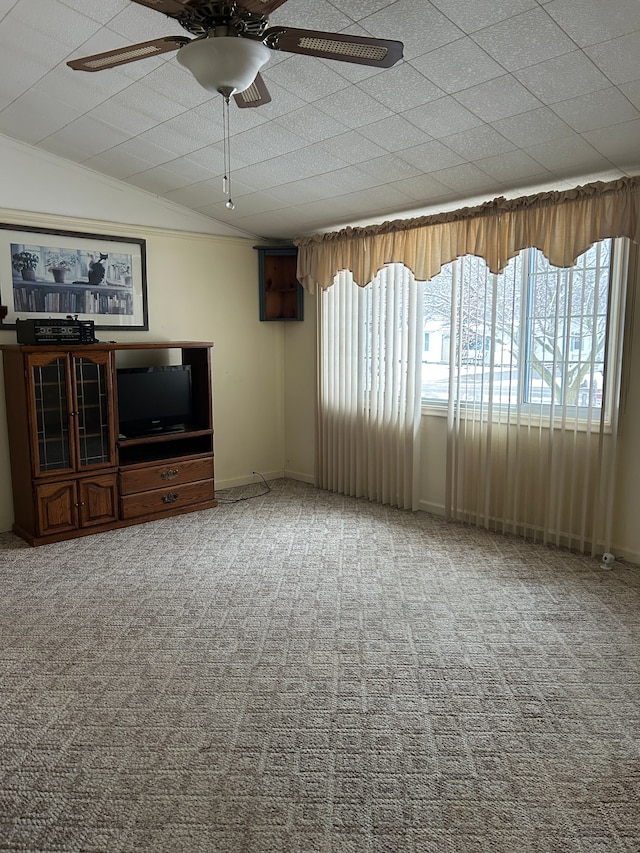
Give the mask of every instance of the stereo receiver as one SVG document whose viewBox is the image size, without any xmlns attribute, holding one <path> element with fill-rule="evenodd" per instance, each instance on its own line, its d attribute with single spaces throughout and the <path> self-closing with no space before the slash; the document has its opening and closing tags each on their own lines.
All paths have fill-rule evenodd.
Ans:
<svg viewBox="0 0 640 853">
<path fill-rule="evenodd" d="M 94 320 L 80 320 L 76 317 L 69 316 L 65 319 L 39 318 L 21 320 L 16 318 L 17 343 L 26 345 L 55 344 L 75 344 L 80 345 L 96 343 Z"/>
</svg>

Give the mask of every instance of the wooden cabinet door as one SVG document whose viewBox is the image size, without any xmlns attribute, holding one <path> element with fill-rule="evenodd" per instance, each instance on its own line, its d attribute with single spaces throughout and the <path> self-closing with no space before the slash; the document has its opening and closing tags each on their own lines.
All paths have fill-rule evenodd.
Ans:
<svg viewBox="0 0 640 853">
<path fill-rule="evenodd" d="M 74 531 L 78 526 L 78 518 L 75 480 L 55 483 L 48 483 L 35 487 L 38 528 L 38 535 L 42 536 Z"/>
<path fill-rule="evenodd" d="M 75 461 L 72 419 L 73 397 L 70 380 L 68 356 L 64 353 L 43 352 L 28 354 L 27 361 L 28 403 L 30 411 L 33 472 L 35 477 L 75 470 Z"/>
<path fill-rule="evenodd" d="M 113 522 L 118 519 L 118 499 L 116 479 L 116 475 L 107 474 L 101 476 L 79 479 L 78 487 L 80 526 L 84 527 Z"/>
<path fill-rule="evenodd" d="M 71 355 L 73 396 L 73 437 L 75 448 L 76 469 L 80 471 L 115 465 L 115 431 L 112 359 L 111 354 L 105 350 Z"/>
</svg>

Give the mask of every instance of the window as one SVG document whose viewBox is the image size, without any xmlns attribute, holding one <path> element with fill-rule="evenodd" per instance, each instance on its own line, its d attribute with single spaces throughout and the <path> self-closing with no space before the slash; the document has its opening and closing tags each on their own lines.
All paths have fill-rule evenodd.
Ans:
<svg viewBox="0 0 640 853">
<path fill-rule="evenodd" d="M 451 388 L 460 403 L 503 405 L 550 411 L 556 406 L 573 408 L 577 418 L 598 417 L 604 402 L 605 367 L 617 354 L 612 351 L 615 335 L 607 335 L 607 314 L 618 305 L 622 264 L 613 262 L 616 256 L 624 254 L 624 241 L 605 240 L 590 247 L 569 270 L 553 267 L 538 249 L 524 249 L 499 276 L 489 272 L 483 260 L 469 255 L 444 267 L 439 275 L 425 284 L 423 330 L 430 341 L 423 354 L 422 375 L 422 402 L 436 405 L 448 402 Z M 449 356 L 451 335 L 455 343 L 452 360 Z M 609 359 L 605 359 L 606 346 L 610 346 Z"/>
</svg>

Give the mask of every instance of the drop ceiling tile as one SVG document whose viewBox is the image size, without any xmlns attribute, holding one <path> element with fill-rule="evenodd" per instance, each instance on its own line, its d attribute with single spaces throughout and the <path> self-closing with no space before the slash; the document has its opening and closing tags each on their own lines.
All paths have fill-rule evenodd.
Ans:
<svg viewBox="0 0 640 853">
<path fill-rule="evenodd" d="M 359 135 L 366 138 L 387 151 L 398 151 L 415 146 L 429 139 L 427 135 L 413 124 L 400 115 L 396 115 L 361 127 L 357 130 Z"/>
<path fill-rule="evenodd" d="M 495 191 L 495 179 L 491 177 L 473 164 L 468 163 L 437 171 L 432 175 L 435 179 L 451 189 L 467 196 L 484 191 Z"/>
<path fill-rule="evenodd" d="M 490 126 L 485 124 L 472 129 L 445 137 L 441 141 L 448 147 L 462 156 L 466 160 L 472 161 L 495 154 L 502 154 L 513 149 L 515 145 Z"/>
<path fill-rule="evenodd" d="M 549 173 L 535 160 L 524 151 L 514 150 L 499 155 L 482 158 L 475 161 L 476 166 L 499 182 L 518 181 L 540 178 L 540 180 L 551 177 Z"/>
<path fill-rule="evenodd" d="M 200 213 L 232 224 L 249 217 L 253 218 L 269 212 L 273 218 L 273 213 L 287 207 L 268 195 L 260 193 L 252 193 L 245 195 L 234 193 L 233 200 L 236 208 L 230 212 L 226 207 L 226 201 L 224 197 L 215 203 L 207 205 L 198 209 Z"/>
<path fill-rule="evenodd" d="M 156 124 L 156 120 L 141 111 L 117 102 L 114 98 L 86 112 L 88 116 L 98 119 L 107 118 L 111 125 L 123 131 L 127 137 L 135 136 L 146 131 Z"/>
<path fill-rule="evenodd" d="M 545 5 L 545 9 L 580 47 L 597 43 L 623 35 L 640 28 L 640 4 L 635 0 L 618 0 L 614 3 L 608 0 L 554 0 Z"/>
<path fill-rule="evenodd" d="M 399 191 L 415 201 L 424 204 L 430 204 L 437 200 L 442 201 L 448 200 L 454 196 L 451 189 L 435 179 L 432 175 L 426 175 L 422 174 L 398 181 L 394 181 L 393 184 Z"/>
<path fill-rule="evenodd" d="M 116 179 L 126 181 L 128 177 L 137 172 L 144 170 L 148 165 L 146 162 L 138 158 L 122 154 L 113 153 L 118 149 L 112 149 L 101 154 L 90 158 L 83 163 L 84 166 L 100 173 L 105 174 Z"/>
<path fill-rule="evenodd" d="M 404 42 L 404 56 L 407 60 L 461 38 L 464 33 L 431 3 L 424 0 L 398 0 L 370 16 L 363 22 L 368 32 L 380 38 L 399 39 Z"/>
<path fill-rule="evenodd" d="M 315 105 L 319 109 L 348 128 L 353 129 L 390 116 L 392 111 L 363 91 L 355 87 L 351 87 L 340 91 L 326 98 L 318 100 Z"/>
<path fill-rule="evenodd" d="M 543 9 L 536 8 L 515 16 L 474 33 L 474 41 L 508 70 L 513 71 L 569 52 L 576 47 L 572 41 Z"/>
<path fill-rule="evenodd" d="M 158 162 L 165 162 L 169 159 L 187 155 L 207 144 L 204 140 L 195 140 L 170 123 L 165 123 L 153 127 L 139 134 L 134 138 L 141 151 L 147 145 L 169 154 Z"/>
<path fill-rule="evenodd" d="M 137 4 L 130 2 L 119 13 L 109 20 L 107 27 L 127 40 L 129 44 L 145 41 L 169 35 L 184 35 L 184 31 L 178 22 L 155 10 L 144 7 L 140 8 Z M 147 60 L 143 60 L 137 64 L 144 65 Z M 99 48 L 91 52 L 100 52 Z"/>
<path fill-rule="evenodd" d="M 175 157 L 175 153 L 152 141 L 147 135 L 128 139 L 120 143 L 117 147 L 118 151 L 130 154 L 145 162 L 145 170 L 151 167 L 173 160 Z"/>
<path fill-rule="evenodd" d="M 452 97 L 447 96 L 415 110 L 407 111 L 403 115 L 409 122 L 436 139 L 479 126 L 482 122 L 480 118 L 474 114 Z"/>
<path fill-rule="evenodd" d="M 617 88 L 613 87 L 554 104 L 553 109 L 565 122 L 579 132 L 596 129 L 618 124 L 640 118 L 640 113 L 624 95 Z"/>
<path fill-rule="evenodd" d="M 558 175 L 573 174 L 577 175 L 585 171 L 596 171 L 611 168 L 612 164 L 584 139 L 579 135 L 570 136 L 527 147 L 526 152 L 546 169 Z"/>
<path fill-rule="evenodd" d="M 279 84 L 282 88 L 292 92 L 303 101 L 310 102 L 349 86 L 349 82 L 328 64 L 308 56 L 294 56 L 288 55 L 286 60 L 263 72 L 263 77 L 271 82 Z M 334 61 L 333 66 L 338 65 Z"/>
<path fill-rule="evenodd" d="M 610 82 L 594 64 L 582 51 L 575 51 L 517 71 L 515 75 L 520 82 L 545 104 L 551 104 L 610 86 Z"/>
<path fill-rule="evenodd" d="M 97 73 L 89 75 L 83 75 L 78 72 L 74 73 L 65 66 L 57 66 L 38 81 L 37 86 L 39 92 L 43 95 L 59 99 L 81 111 L 89 111 L 108 100 L 112 96 L 123 94 L 131 84 L 131 80 L 121 74 L 115 69 L 106 74 Z M 90 80 L 90 85 L 86 85 L 88 76 Z"/>
<path fill-rule="evenodd" d="M 324 31 L 341 31 L 352 23 L 352 19 L 327 0 L 315 0 L 312 4 L 290 2 L 278 9 L 269 16 L 269 25 L 306 28 Z"/>
<path fill-rule="evenodd" d="M 359 164 L 360 170 L 367 174 L 372 176 L 376 184 L 385 184 L 421 174 L 421 169 L 415 165 L 408 162 L 393 154 L 389 153 L 381 157 L 366 161 Z"/>
<path fill-rule="evenodd" d="M 302 204 L 308 202 L 310 198 L 329 198 L 333 196 L 334 192 L 334 188 L 327 185 L 323 180 L 322 175 L 315 178 L 292 182 L 272 187 L 268 194 L 283 204 L 294 205 Z"/>
<path fill-rule="evenodd" d="M 359 83 L 358 87 L 383 104 L 391 110 L 400 112 L 423 105 L 428 102 L 442 97 L 443 93 L 439 88 L 428 80 L 408 63 L 401 63 L 387 70 L 384 74 L 380 74 Z"/>
<path fill-rule="evenodd" d="M 207 166 L 193 160 L 191 157 L 202 154 L 202 149 L 187 156 L 177 158 L 155 168 L 162 170 L 166 169 L 180 181 L 180 185 L 187 185 L 214 178 L 219 172 L 222 167 L 222 161 L 220 153 L 217 149 L 209 152 L 209 162 Z"/>
<path fill-rule="evenodd" d="M 413 59 L 410 64 L 430 80 L 444 92 L 450 94 L 504 74 L 504 68 L 492 58 L 468 36 Z"/>
<path fill-rule="evenodd" d="M 215 143 L 194 151 L 189 154 L 171 161 L 172 164 L 184 161 L 186 169 L 192 168 L 205 170 L 209 174 L 189 181 L 190 183 L 199 180 L 206 180 L 211 174 L 220 175 L 224 172 L 223 146 L 219 143 Z"/>
<path fill-rule="evenodd" d="M 62 0 L 63 4 L 101 23 L 105 24 L 112 18 L 123 10 L 128 4 L 129 0 L 103 0 L 98 4 L 87 4 L 87 0 Z M 9 1 L 14 3 L 14 0 Z"/>
<path fill-rule="evenodd" d="M 221 141 L 223 137 L 223 131 L 222 122 L 203 122 L 201 117 L 197 115 L 192 110 L 188 110 L 156 126 L 159 132 L 167 131 L 172 134 L 177 134 L 181 137 L 191 141 L 191 150 L 196 150 L 202 147 Z"/>
<path fill-rule="evenodd" d="M 640 110 L 640 80 L 620 86 L 620 91 Z"/>
<path fill-rule="evenodd" d="M 436 139 L 418 146 L 398 152 L 398 156 L 417 167 L 424 173 L 430 173 L 437 170 L 457 165 L 463 162 L 463 158 L 458 154 L 453 151 Z"/>
<path fill-rule="evenodd" d="M 619 124 L 612 128 L 605 128 L 586 132 L 582 135 L 588 142 L 614 165 L 631 173 L 640 172 L 640 119 L 622 124 Z"/>
<path fill-rule="evenodd" d="M 308 105 L 287 115 L 285 121 L 291 131 L 311 142 L 329 139 L 344 133 L 347 129 L 343 124 L 328 114 L 319 110 L 314 106 Z M 248 112 L 251 110 L 244 110 L 241 112 Z"/>
<path fill-rule="evenodd" d="M 526 112 L 542 105 L 538 99 L 515 79 L 508 75 L 485 82 L 456 94 L 455 98 L 472 112 L 485 121 L 494 122 L 502 118 Z"/>
<path fill-rule="evenodd" d="M 163 195 L 184 185 L 184 178 L 171 168 L 169 164 L 142 171 L 128 177 L 127 182 L 144 190 L 159 195 Z"/>
<path fill-rule="evenodd" d="M 357 131 L 351 131 L 334 137 L 330 140 L 319 143 L 323 148 L 342 161 L 344 165 L 355 164 L 384 155 L 386 150 L 383 146 L 377 144 L 372 138 L 368 138 Z"/>
<path fill-rule="evenodd" d="M 269 159 L 282 156 L 305 146 L 307 142 L 274 121 L 263 126 L 233 136 L 230 149 L 232 157 L 240 157 L 248 165 L 262 162 Z"/>
<path fill-rule="evenodd" d="M 536 8 L 537 4 L 536 0 L 474 0 L 470 4 L 469 0 L 432 0 L 433 4 L 465 32 L 472 33 L 482 28 L 490 26 L 527 10 Z"/>
<path fill-rule="evenodd" d="M 27 27 L 32 32 L 39 32 L 55 42 L 72 47 L 91 39 L 100 29 L 100 24 L 95 20 L 82 14 L 55 0 L 29 0 L 28 4 L 24 2 L 16 4 L 10 14 Z"/>
<path fill-rule="evenodd" d="M 84 115 L 67 125 L 62 129 L 50 135 L 40 142 L 40 146 L 52 153 L 67 156 L 68 152 L 73 152 L 73 160 L 84 160 L 101 153 L 117 145 L 127 139 L 127 133 L 114 127 L 102 119 Z"/>
<path fill-rule="evenodd" d="M 193 115 L 195 121 L 199 123 L 202 129 L 210 133 L 212 138 L 223 138 L 223 99 L 217 96 L 215 98 L 190 110 L 189 114 Z M 263 112 L 264 107 L 257 109 L 241 109 L 236 107 L 235 102 L 232 101 L 230 106 L 229 121 L 231 136 L 241 133 L 267 123 L 270 118 Z M 181 110 L 180 115 L 186 115 Z"/>
<path fill-rule="evenodd" d="M 509 117 L 492 122 L 492 126 L 518 147 L 523 148 L 534 144 L 546 142 L 565 136 L 572 135 L 572 129 L 564 122 L 548 107 L 542 107 L 515 116 Z"/>
<path fill-rule="evenodd" d="M 592 60 L 613 83 L 620 84 L 640 80 L 640 29 L 639 31 L 586 48 L 585 52 Z"/>
<path fill-rule="evenodd" d="M 79 117 L 80 111 L 61 101 L 44 95 L 31 89 L 0 111 L 0 132 L 14 137 L 31 144 L 35 144 L 44 138 L 59 130 Z"/>
<path fill-rule="evenodd" d="M 222 183 L 219 177 L 208 181 L 205 181 L 175 190 L 166 192 L 164 197 L 175 203 L 198 209 L 210 204 L 214 204 L 225 198 L 222 189 Z"/>
<path fill-rule="evenodd" d="M 154 119 L 159 123 L 170 119 L 184 112 L 184 107 L 179 103 L 164 96 L 164 95 L 148 86 L 143 82 L 137 82 L 131 85 L 130 93 L 135 103 L 138 103 L 138 108 L 148 116 Z"/>
<path fill-rule="evenodd" d="M 392 218 L 395 211 L 405 210 L 412 200 L 392 185 L 388 184 L 382 187 L 377 187 L 336 197 L 334 200 L 333 213 L 352 221 L 354 218 L 365 217 L 370 219 L 384 211 L 385 218 Z"/>
<path fill-rule="evenodd" d="M 69 51 L 67 46 L 54 42 L 39 32 L 33 32 L 24 24 L 9 15 L 2 23 L 0 34 L 0 55 L 2 59 L 2 74 L 0 78 L 0 97 L 6 97 L 10 102 L 36 84 L 54 66 L 66 58 Z"/>
<path fill-rule="evenodd" d="M 337 156 L 337 152 L 329 151 L 323 143 L 318 143 L 273 159 L 269 162 L 273 171 L 278 177 L 277 183 L 286 183 L 338 171 L 346 168 L 348 164 Z"/>
</svg>

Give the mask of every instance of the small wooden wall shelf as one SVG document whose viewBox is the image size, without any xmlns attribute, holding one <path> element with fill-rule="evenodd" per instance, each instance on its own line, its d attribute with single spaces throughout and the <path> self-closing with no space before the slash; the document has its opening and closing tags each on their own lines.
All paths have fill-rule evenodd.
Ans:
<svg viewBox="0 0 640 853">
<path fill-rule="evenodd" d="M 261 321 L 290 320 L 299 321 L 303 320 L 304 300 L 304 291 L 297 279 L 297 248 L 293 246 L 256 246 L 259 256 L 259 300 Z"/>
</svg>

